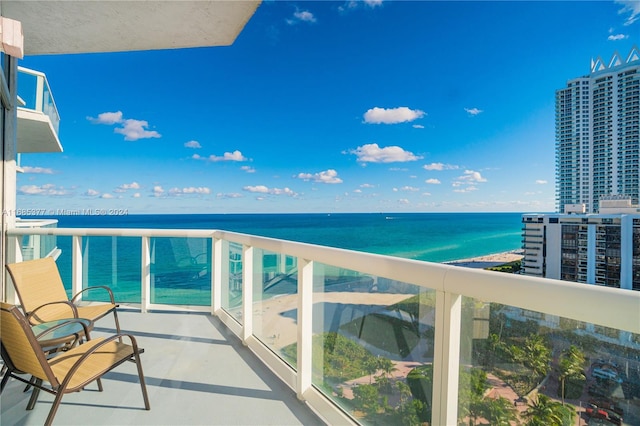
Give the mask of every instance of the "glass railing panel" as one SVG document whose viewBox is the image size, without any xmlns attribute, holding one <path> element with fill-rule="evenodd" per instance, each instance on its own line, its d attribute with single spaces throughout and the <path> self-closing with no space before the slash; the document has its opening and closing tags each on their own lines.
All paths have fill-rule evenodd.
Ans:
<svg viewBox="0 0 640 426">
<path fill-rule="evenodd" d="M 242 292 L 243 248 L 241 244 L 225 241 L 222 241 L 222 296 L 221 307 L 225 310 L 237 321 L 242 325 Z"/>
<path fill-rule="evenodd" d="M 141 241 L 140 237 L 93 236 L 82 238 L 82 266 L 83 288 L 95 286 L 108 286 L 113 291 L 116 302 L 141 303 Z M 82 300 L 99 301 L 108 301 L 105 291 L 97 290 L 85 293 Z"/>
<path fill-rule="evenodd" d="M 40 112 L 46 114 L 49 118 L 56 133 L 58 134 L 60 118 L 52 93 L 45 75 L 41 73 L 32 71 L 25 69 L 20 69 L 18 75 L 19 80 L 18 89 L 18 95 L 24 104 L 18 105 L 24 108 Z"/>
<path fill-rule="evenodd" d="M 72 254 L 71 250 L 72 244 L 72 237 L 68 236 L 56 236 L 56 246 L 60 249 L 60 253 L 56 260 L 57 267 L 68 297 L 72 297 Z M 35 238 L 39 237 L 36 234 L 31 236 L 24 236 L 21 238 L 26 238 L 28 237 Z M 25 256 L 25 250 L 23 246 L 22 252 Z M 25 258 L 24 260 L 29 260 Z"/>
<path fill-rule="evenodd" d="M 17 106 L 33 110 L 37 110 L 37 94 L 38 76 L 21 70 L 18 73 L 18 97 L 25 103 Z"/>
<path fill-rule="evenodd" d="M 50 117 L 51 122 L 56 134 L 59 132 L 59 127 L 60 117 L 53 99 L 53 97 L 47 81 L 45 77 L 44 81 L 43 102 L 43 113 Z"/>
<path fill-rule="evenodd" d="M 282 354 L 282 349 L 295 343 L 297 336 L 297 293 L 298 289 L 297 258 L 264 250 L 255 249 L 254 254 L 253 325 L 253 334 L 275 353 Z M 282 358 L 288 361 L 287 355 Z"/>
<path fill-rule="evenodd" d="M 207 238 L 163 237 L 150 238 L 151 276 L 150 303 L 155 304 L 165 304 L 209 306 L 211 302 L 211 240 Z"/>
<path fill-rule="evenodd" d="M 488 303 L 465 297 L 463 301 L 459 389 L 458 420 L 465 424 L 504 424 L 507 420 L 515 424 L 560 424 L 564 425 L 587 424 L 592 417 L 606 416 L 610 424 L 640 424 L 640 406 L 636 403 L 640 393 L 640 336 L 630 333 L 556 316 L 493 303 Z M 544 416 L 555 416 L 561 423 Z"/>
<path fill-rule="evenodd" d="M 435 292 L 406 283 L 317 263 L 314 269 L 312 384 L 362 424 L 418 424 L 431 421 L 432 370 L 434 342 Z M 289 345 L 282 350 L 295 366 L 295 345 Z"/>
</svg>

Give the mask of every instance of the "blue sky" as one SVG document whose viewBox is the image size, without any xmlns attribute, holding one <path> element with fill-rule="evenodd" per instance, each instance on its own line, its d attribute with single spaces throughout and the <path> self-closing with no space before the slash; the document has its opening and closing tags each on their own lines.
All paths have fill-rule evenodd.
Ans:
<svg viewBox="0 0 640 426">
<path fill-rule="evenodd" d="M 515 2 L 373 1 L 348 2 L 264 1 L 233 45 L 226 47 L 101 54 L 34 56 L 25 58 L 19 65 L 46 73 L 61 117 L 59 136 L 65 152 L 56 154 L 24 154 L 20 161 L 26 172 L 18 175 L 18 209 L 123 209 L 132 213 L 411 212 L 497 211 L 536 212 L 554 211 L 554 92 L 569 80 L 589 73 L 591 59 L 600 56 L 607 62 L 616 51 L 624 58 L 640 38 L 640 2 Z"/>
</svg>

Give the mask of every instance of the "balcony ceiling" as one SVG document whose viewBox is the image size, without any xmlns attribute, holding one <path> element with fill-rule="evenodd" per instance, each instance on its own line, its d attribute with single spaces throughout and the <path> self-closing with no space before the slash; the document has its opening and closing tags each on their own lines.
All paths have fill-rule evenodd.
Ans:
<svg viewBox="0 0 640 426">
<path fill-rule="evenodd" d="M 205 1 L 59 1 L 10 1 L 0 0 L 0 15 L 22 22 L 24 37 L 24 50 L 26 55 L 130 51 L 231 45 L 260 4 L 261 0 Z"/>
</svg>

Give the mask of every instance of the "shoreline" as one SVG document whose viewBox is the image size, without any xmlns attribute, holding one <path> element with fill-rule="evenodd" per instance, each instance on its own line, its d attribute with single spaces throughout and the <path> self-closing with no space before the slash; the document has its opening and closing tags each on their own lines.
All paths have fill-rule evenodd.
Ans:
<svg viewBox="0 0 640 426">
<path fill-rule="evenodd" d="M 444 264 L 463 267 L 481 269 L 498 266 L 514 261 L 521 260 L 524 256 L 522 249 L 518 249 L 509 251 L 476 257 L 445 262 L 443 262 Z"/>
</svg>

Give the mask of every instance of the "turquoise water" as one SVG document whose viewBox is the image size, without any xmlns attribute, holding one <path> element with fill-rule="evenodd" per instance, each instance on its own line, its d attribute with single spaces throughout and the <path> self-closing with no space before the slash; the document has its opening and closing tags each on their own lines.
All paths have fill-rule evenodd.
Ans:
<svg viewBox="0 0 640 426">
<path fill-rule="evenodd" d="M 521 245 L 521 213 L 356 213 L 352 214 L 260 214 L 162 215 L 94 216 L 58 216 L 59 227 L 73 227 L 213 229 L 225 230 L 322 245 L 434 262 L 442 262 L 519 249 Z"/>
<path fill-rule="evenodd" d="M 521 213 L 454 214 L 266 214 L 83 216 L 59 216 L 58 228 L 139 228 L 224 230 L 426 261 L 441 262 L 519 249 L 521 244 Z M 152 276 L 150 303 L 165 304 L 209 305 L 210 300 L 211 240 L 202 238 L 151 238 Z M 107 285 L 113 290 L 119 302 L 140 303 L 141 242 L 139 237 L 86 237 L 82 239 L 83 286 Z M 72 237 L 57 237 L 57 246 L 63 251 L 57 262 L 66 288 L 71 292 Z M 102 296 L 95 294 L 85 298 L 104 300 Z M 265 269 L 272 259 L 265 257 L 263 261 Z M 240 247 L 231 250 L 240 256 Z"/>
</svg>

